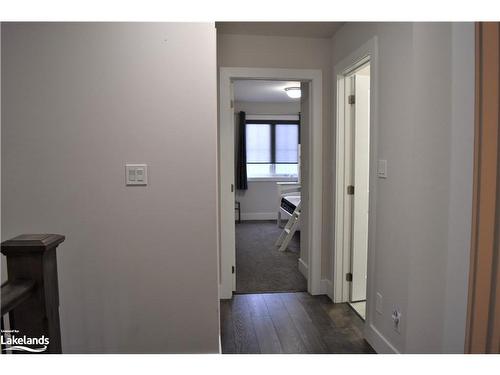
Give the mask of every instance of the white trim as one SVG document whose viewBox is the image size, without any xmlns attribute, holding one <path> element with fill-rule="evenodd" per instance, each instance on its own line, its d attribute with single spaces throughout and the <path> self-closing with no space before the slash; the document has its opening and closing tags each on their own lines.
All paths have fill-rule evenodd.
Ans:
<svg viewBox="0 0 500 375">
<path fill-rule="evenodd" d="M 220 298 L 232 298 L 232 292 L 235 288 L 235 278 L 230 269 L 235 263 L 235 248 L 234 221 L 234 194 L 228 195 L 234 180 L 234 111 L 231 107 L 231 82 L 235 79 L 256 79 L 302 81 L 311 82 L 311 100 L 309 146 L 309 202 L 307 202 L 310 213 L 308 223 L 309 240 L 307 252 L 308 256 L 308 292 L 313 295 L 320 294 L 321 272 L 322 204 L 322 131 L 323 127 L 322 104 L 322 71 L 318 69 L 287 69 L 265 68 L 239 68 L 221 67 L 219 78 L 220 91 L 219 112 L 219 168 L 220 172 L 219 187 L 219 213 L 221 270 L 220 271 Z"/>
<path fill-rule="evenodd" d="M 298 268 L 299 270 L 306 279 L 308 278 L 308 266 L 300 257 L 298 260 Z"/>
<path fill-rule="evenodd" d="M 346 102 L 348 96 L 354 93 L 353 81 L 349 79 L 353 73 L 370 62 L 370 54 L 363 50 L 355 53 L 336 65 L 334 75 L 337 90 L 336 103 L 337 114 L 336 121 L 336 170 L 334 176 L 338 176 L 335 180 L 335 238 L 334 265 L 335 285 L 333 296 L 336 303 L 349 301 L 350 295 L 350 286 L 344 275 L 351 271 L 351 255 L 350 250 L 353 245 L 350 236 L 352 229 L 354 197 L 346 194 L 347 186 L 353 184 L 354 176 L 347 177 L 352 167 L 352 159 L 344 155 L 353 155 L 352 142 L 352 135 L 346 132 L 346 124 L 351 124 L 353 114 L 347 109 Z"/>
<path fill-rule="evenodd" d="M 273 176 L 271 177 L 248 177 L 248 182 L 270 182 L 268 181 L 275 182 L 291 182 L 298 183 L 298 178 L 297 176 L 293 177 Z"/>
<path fill-rule="evenodd" d="M 345 117 L 344 110 L 344 90 L 342 77 L 361 63 L 366 63 L 368 58 L 370 62 L 370 85 L 371 89 L 370 106 L 370 161 L 368 251 L 367 290 L 367 313 L 365 327 L 365 335 L 370 342 L 382 337 L 373 325 L 374 319 L 375 285 L 376 221 L 376 192 L 378 179 L 376 175 L 377 146 L 378 124 L 378 50 L 377 37 L 375 36 L 336 65 L 333 72 L 333 76 L 336 99 L 334 109 L 336 113 L 334 127 L 337 131 L 333 134 L 336 147 L 336 158 L 335 171 L 333 175 L 335 187 L 335 193 L 334 208 L 335 212 L 334 251 L 332 259 L 333 281 L 334 287 L 330 296 L 334 302 L 345 302 L 347 298 L 344 278 L 346 262 L 343 249 L 344 237 L 343 217 L 344 213 L 344 183 L 343 179 L 344 173 L 343 166 L 344 162 L 343 127 Z M 393 348 L 388 352 L 396 351 L 385 338 L 379 342 L 384 342 L 385 347 Z M 377 341 L 374 347 L 378 345 L 380 351 L 383 346 Z"/>
<path fill-rule="evenodd" d="M 299 119 L 299 115 L 272 115 L 252 114 L 247 114 L 246 116 L 246 120 L 273 120 L 294 121 L 298 121 Z"/>
<path fill-rule="evenodd" d="M 344 79 L 338 79 L 338 74 L 337 69 L 334 69 L 334 84 L 336 88 L 335 94 L 337 99 L 334 103 L 334 113 L 336 113 L 334 129 L 337 130 L 335 132 L 336 155 L 334 167 L 333 182 L 335 187 L 334 212 L 335 221 L 334 228 L 334 246 L 332 260 L 332 268 L 333 272 L 332 279 L 334 282 L 334 289 L 331 298 L 335 303 L 344 302 L 343 283 L 343 258 L 343 251 L 336 251 L 343 248 L 344 240 L 344 195 L 337 192 L 344 191 L 344 175 L 344 163 L 341 157 L 344 153 L 344 127 L 337 125 L 345 122 L 344 105 L 341 105 L 339 98 L 344 95 Z"/>
<path fill-rule="evenodd" d="M 321 282 L 321 294 L 324 294 L 330 296 L 333 286 L 332 282 L 330 280 L 326 279 L 322 279 Z"/>
<path fill-rule="evenodd" d="M 223 73 L 221 68 L 219 86 L 220 84 L 219 101 L 218 154 L 219 179 L 218 190 L 219 206 L 218 204 L 219 216 L 219 221 L 218 221 L 220 237 L 219 246 L 220 262 L 219 299 L 228 299 L 232 298 L 232 292 L 235 288 L 235 278 L 231 268 L 236 264 L 234 251 L 227 251 L 235 248 L 235 232 L 233 223 L 235 218 L 234 201 L 234 180 L 234 112 L 231 106 L 232 100 L 233 86 L 229 75 Z M 226 195 L 230 196 L 228 199 Z"/>
<path fill-rule="evenodd" d="M 385 338 L 372 324 L 367 324 L 365 328 L 364 333 L 366 339 L 378 354 L 401 354 L 390 342 L 390 341 Z"/>
<path fill-rule="evenodd" d="M 276 220 L 277 218 L 277 212 L 246 212 L 248 213 L 242 212 L 241 215 L 241 219 L 242 221 L 251 220 Z"/>
</svg>

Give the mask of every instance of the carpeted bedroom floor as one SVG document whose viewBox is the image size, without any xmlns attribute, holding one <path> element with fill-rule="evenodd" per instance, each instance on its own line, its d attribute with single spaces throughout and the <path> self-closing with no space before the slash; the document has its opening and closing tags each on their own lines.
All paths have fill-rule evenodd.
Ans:
<svg viewBox="0 0 500 375">
<path fill-rule="evenodd" d="M 298 269 L 298 260 L 300 253 L 300 232 L 296 233 L 286 252 L 280 252 L 274 244 L 283 229 L 276 226 L 276 221 L 248 221 L 236 224 L 236 291 L 241 293 L 260 292 L 307 291 L 307 281 Z"/>
</svg>

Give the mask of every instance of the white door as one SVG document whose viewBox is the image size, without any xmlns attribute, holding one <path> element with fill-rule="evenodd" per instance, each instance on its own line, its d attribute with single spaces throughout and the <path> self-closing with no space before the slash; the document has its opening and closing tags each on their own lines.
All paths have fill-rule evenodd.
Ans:
<svg viewBox="0 0 500 375">
<path fill-rule="evenodd" d="M 352 251 L 351 266 L 352 278 L 350 298 L 352 302 L 366 300 L 367 262 L 368 240 L 368 218 L 369 176 L 369 142 L 370 136 L 369 121 L 370 115 L 369 111 L 370 107 L 370 86 L 369 65 L 367 71 L 365 67 L 354 75 L 354 117 L 351 123 L 354 127 L 352 134 L 354 135 L 353 145 L 354 145 L 353 155 L 354 195 L 352 224 L 353 222 L 352 235 Z"/>
</svg>

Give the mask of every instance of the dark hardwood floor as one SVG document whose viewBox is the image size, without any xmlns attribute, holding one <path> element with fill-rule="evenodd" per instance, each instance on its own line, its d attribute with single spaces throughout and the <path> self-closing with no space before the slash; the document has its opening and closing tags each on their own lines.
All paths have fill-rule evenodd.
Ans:
<svg viewBox="0 0 500 375">
<path fill-rule="evenodd" d="M 363 322 L 355 312 L 346 304 L 333 304 L 327 296 L 312 296 L 304 292 L 296 293 L 275 293 L 234 295 L 232 300 L 221 301 L 221 331 L 222 353 L 238 353 L 245 354 L 260 353 L 264 354 L 281 353 L 375 353 L 371 346 L 364 340 L 362 334 Z"/>
</svg>

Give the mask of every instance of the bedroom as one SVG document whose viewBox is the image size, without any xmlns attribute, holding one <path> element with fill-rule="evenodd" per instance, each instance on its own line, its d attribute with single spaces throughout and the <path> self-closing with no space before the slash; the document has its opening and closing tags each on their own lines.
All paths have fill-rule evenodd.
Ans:
<svg viewBox="0 0 500 375">
<path fill-rule="evenodd" d="M 300 125 L 301 97 L 301 83 L 296 81 L 251 80 L 237 80 L 233 82 L 235 127 L 235 168 L 236 184 L 235 188 L 236 274 L 236 293 L 307 291 L 306 275 L 300 259 L 300 158 L 300 140 L 302 131 Z"/>
</svg>

